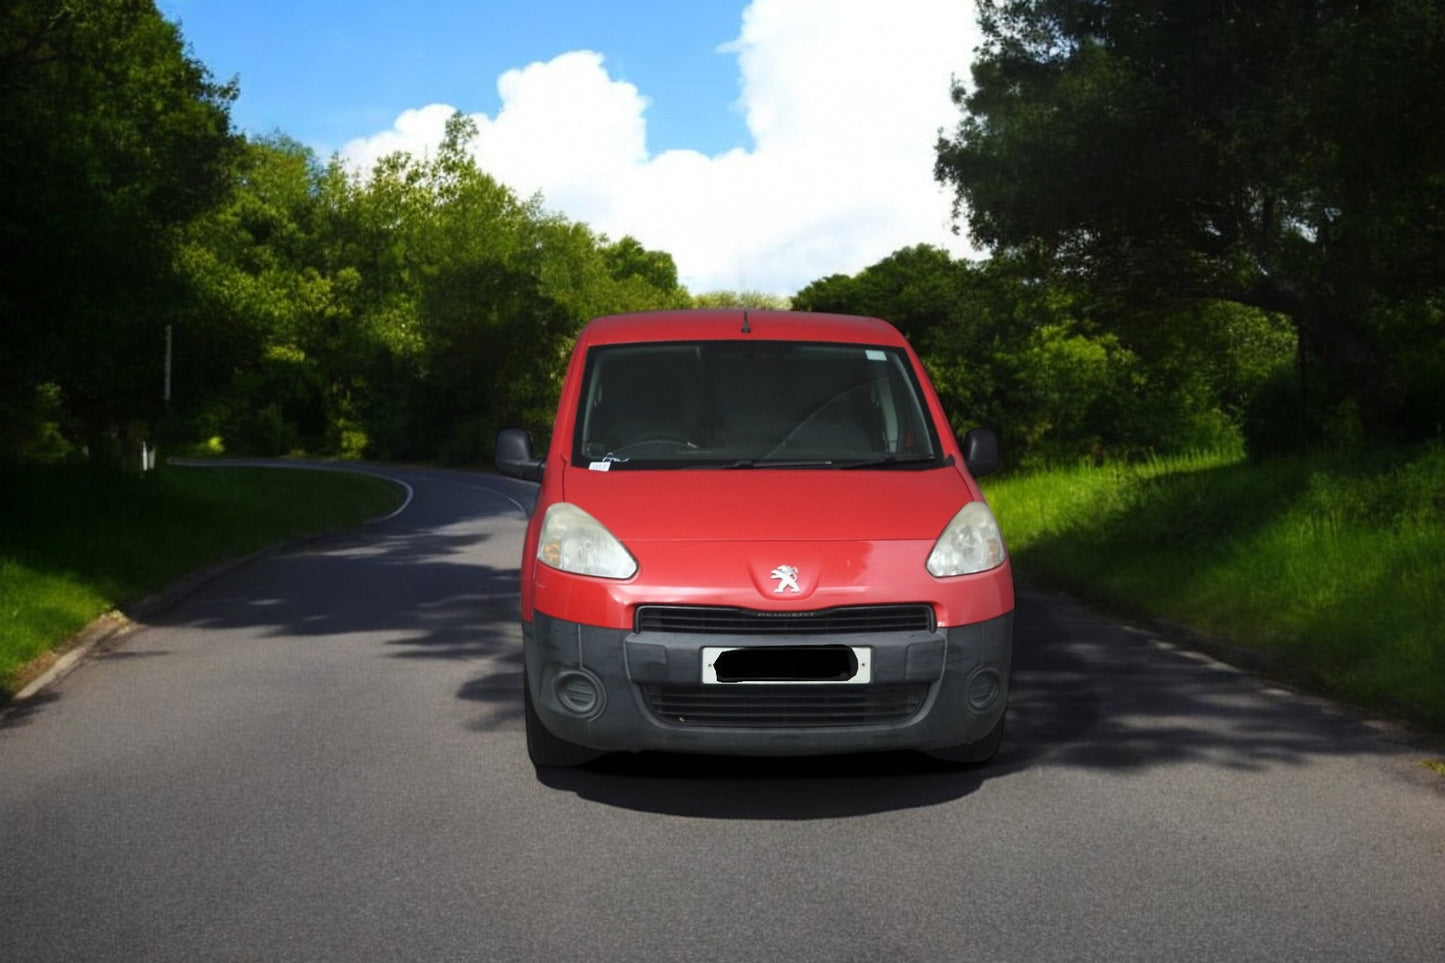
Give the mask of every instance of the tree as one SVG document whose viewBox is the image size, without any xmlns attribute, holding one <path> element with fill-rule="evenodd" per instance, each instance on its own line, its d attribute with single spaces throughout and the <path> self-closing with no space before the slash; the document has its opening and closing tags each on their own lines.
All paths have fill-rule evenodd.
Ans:
<svg viewBox="0 0 1445 963">
<path fill-rule="evenodd" d="M 793 298 L 794 307 L 800 310 L 836 311 L 882 318 L 895 325 L 910 341 L 921 341 L 931 331 L 947 321 L 956 308 L 971 271 L 968 262 L 954 260 L 944 249 L 922 244 L 898 250 L 852 277 L 833 275 L 808 285 Z"/>
<path fill-rule="evenodd" d="M 1228 300 L 1290 317 L 1311 360 L 1371 430 L 1400 430 L 1413 403 L 1433 403 L 1445 419 L 1445 398 L 1414 361 L 1421 352 L 1439 353 L 1445 272 L 1445 26 L 1442 0 L 1259 0 L 1247 4 L 1229 0 L 980 0 L 984 39 L 970 85 L 954 87 L 963 118 L 953 137 L 938 142 L 936 175 L 955 190 L 955 215 L 966 217 L 974 238 L 1000 254 L 1036 257 L 1057 275 L 1082 279 L 1101 295 L 1174 309 L 1186 301 Z"/>
<path fill-rule="evenodd" d="M 834 274 L 804 287 L 793 299 L 798 309 L 878 316 L 899 325 L 916 348 L 958 433 L 983 423 L 1003 432 L 1012 465 L 1074 460 L 1083 457 L 1117 457 L 1238 445 L 1241 421 L 1256 392 L 1291 355 L 1293 342 L 1271 315 L 1218 301 L 1188 305 L 1188 316 L 1171 316 L 1098 299 L 1076 284 L 1039 276 L 1036 264 L 1000 256 L 981 263 L 953 259 L 943 250 L 922 245 L 900 250 L 853 276 Z"/>
<path fill-rule="evenodd" d="M 577 326 L 567 309 L 543 293 L 537 276 L 491 260 L 460 263 L 446 268 L 427 286 L 422 305 L 427 331 L 427 377 L 423 387 L 427 417 L 423 430 L 429 451 L 451 461 L 472 461 L 482 456 L 501 427 L 522 425 L 545 437 L 549 433 L 560 387 L 559 361 L 565 354 L 565 345 Z"/>
<path fill-rule="evenodd" d="M 678 274 L 675 262 L 671 255 L 665 252 L 646 250 L 637 239 L 628 235 L 614 243 L 604 246 L 601 252 L 610 275 L 615 279 L 621 281 L 631 277 L 641 278 L 657 290 L 665 292 L 674 292 L 678 290 Z"/>
<path fill-rule="evenodd" d="M 165 326 L 184 297 L 173 263 L 180 228 L 222 196 L 235 143 L 228 125 L 233 86 L 213 83 L 204 67 L 187 56 L 179 32 L 146 0 L 13 0 L 0 8 L 0 127 L 7 135 L 0 162 L 0 365 L 6 374 L 0 413 L 16 410 L 14 401 L 52 384 L 69 418 L 79 422 L 93 458 L 116 455 L 121 428 L 155 415 L 160 407 Z"/>
<path fill-rule="evenodd" d="M 684 303 L 670 255 L 648 251 L 630 237 L 614 244 L 582 225 L 545 211 L 538 196 L 526 200 L 478 168 L 469 148 L 476 126 L 459 113 L 449 121 L 442 143 L 428 155 L 393 154 L 363 173 L 348 169 L 337 159 L 322 167 L 308 149 L 283 136 L 247 140 L 235 159 L 227 198 L 187 228 L 179 259 L 191 297 L 184 308 L 186 427 L 194 438 L 217 438 L 229 451 L 272 454 L 301 450 L 353 457 L 479 459 L 502 424 L 524 424 L 541 434 L 550 424 L 571 339 L 588 316 Z"/>
<path fill-rule="evenodd" d="M 788 310 L 792 301 L 785 296 L 760 291 L 748 290 L 731 291 L 727 290 L 718 290 L 705 292 L 692 296 L 687 306 L 698 308 L 749 308 L 761 310 Z"/>
<path fill-rule="evenodd" d="M 188 227 L 179 259 L 192 299 L 176 326 L 177 362 L 175 369 L 177 400 L 192 434 L 221 437 L 234 450 L 271 455 L 319 445 L 327 434 L 327 365 L 345 366 L 322 351 L 333 333 L 340 339 L 354 327 L 338 323 L 359 283 L 355 270 L 328 262 L 327 174 L 307 147 L 280 135 L 244 141 L 234 164 L 230 196 Z"/>
<path fill-rule="evenodd" d="M 791 300 L 793 310 L 828 313 L 862 314 L 862 300 L 854 277 L 840 273 L 835 273 L 810 283 L 796 293 Z"/>
</svg>

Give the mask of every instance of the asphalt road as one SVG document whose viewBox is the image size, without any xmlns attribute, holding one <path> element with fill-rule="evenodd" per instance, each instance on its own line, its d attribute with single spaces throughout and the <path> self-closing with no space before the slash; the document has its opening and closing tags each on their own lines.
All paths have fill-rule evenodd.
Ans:
<svg viewBox="0 0 1445 963">
<path fill-rule="evenodd" d="M 656 756 L 618 757 L 540 780 L 524 754 L 515 576 L 528 487 L 483 474 L 401 471 L 416 496 L 399 517 L 259 558 L 205 584 L 0 721 L 0 960 L 888 960 L 1260 960 L 1437 961 L 1445 959 L 1445 780 L 1419 765 L 1435 748 L 1095 616 L 1065 600 L 1023 593 L 1017 617 L 1018 662 L 1005 746 L 993 767 L 960 773 L 909 755 L 758 761 Z"/>
</svg>

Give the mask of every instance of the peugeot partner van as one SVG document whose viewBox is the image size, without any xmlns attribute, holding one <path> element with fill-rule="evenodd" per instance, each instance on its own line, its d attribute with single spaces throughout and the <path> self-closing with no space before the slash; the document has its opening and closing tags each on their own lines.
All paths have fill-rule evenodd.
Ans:
<svg viewBox="0 0 1445 963">
<path fill-rule="evenodd" d="M 521 619 L 525 661 L 525 721 L 529 753 L 536 767 L 577 765 L 613 751 L 802 755 L 913 748 L 956 763 L 981 763 L 994 756 L 1002 737 L 1012 657 L 1013 582 L 1003 537 L 974 479 L 1000 466 L 996 435 L 974 428 L 958 443 L 915 352 L 887 322 L 861 317 L 738 310 L 652 312 L 598 318 L 580 333 L 566 373 L 553 432 L 544 456 L 521 429 L 504 429 L 494 452 L 501 473 L 541 482 L 521 561 Z"/>
</svg>

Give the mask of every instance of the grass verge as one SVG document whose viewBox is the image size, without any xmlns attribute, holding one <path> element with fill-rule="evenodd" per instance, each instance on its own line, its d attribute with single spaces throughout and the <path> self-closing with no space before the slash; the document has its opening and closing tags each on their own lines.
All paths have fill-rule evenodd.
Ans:
<svg viewBox="0 0 1445 963">
<path fill-rule="evenodd" d="M 985 489 L 1014 555 L 1016 574 L 1022 582 L 1055 587 L 1139 616 L 1184 624 L 1220 642 L 1257 653 L 1280 673 L 1349 702 L 1437 730 L 1445 730 L 1445 632 L 1441 628 L 1441 600 L 1445 598 L 1445 445 L 1249 463 L 1230 455 L 1201 455 L 1130 466 L 1082 467 L 986 480 Z"/>
<path fill-rule="evenodd" d="M 27 677 L 26 667 L 63 643 L 98 615 L 146 596 L 207 563 L 252 552 L 288 539 L 339 528 L 390 512 L 401 501 L 398 487 L 377 477 L 326 471 L 164 466 L 144 476 L 57 466 L 0 467 L 0 664 L 0 703 L 15 695 Z"/>
</svg>

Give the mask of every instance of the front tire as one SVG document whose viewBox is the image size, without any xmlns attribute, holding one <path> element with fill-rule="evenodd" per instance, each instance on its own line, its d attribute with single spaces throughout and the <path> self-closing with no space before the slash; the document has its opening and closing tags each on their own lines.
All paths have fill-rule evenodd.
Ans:
<svg viewBox="0 0 1445 963">
<path fill-rule="evenodd" d="M 600 757 L 603 753 L 562 739 L 548 730 L 536 712 L 532 699 L 530 682 L 524 675 L 524 712 L 527 747 L 530 760 L 536 768 L 555 768 L 579 766 Z"/>
</svg>

